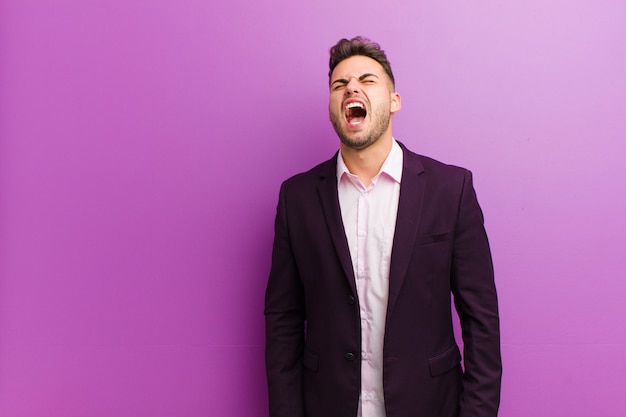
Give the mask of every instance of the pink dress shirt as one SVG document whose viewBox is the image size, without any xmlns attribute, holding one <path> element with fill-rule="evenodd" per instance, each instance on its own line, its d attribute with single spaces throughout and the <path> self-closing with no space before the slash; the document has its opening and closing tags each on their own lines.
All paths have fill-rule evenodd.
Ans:
<svg viewBox="0 0 626 417">
<path fill-rule="evenodd" d="M 362 342 L 361 351 L 361 390 L 357 417 L 385 417 L 382 373 L 383 369 L 383 347 L 388 296 L 389 272 L 393 239 L 397 215 L 403 160 L 403 153 L 397 142 L 393 140 L 392 148 L 380 171 L 372 180 L 369 186 L 365 187 L 356 175 L 349 173 L 340 151 L 337 162 L 338 194 L 342 218 L 351 256 L 360 308 Z"/>
</svg>

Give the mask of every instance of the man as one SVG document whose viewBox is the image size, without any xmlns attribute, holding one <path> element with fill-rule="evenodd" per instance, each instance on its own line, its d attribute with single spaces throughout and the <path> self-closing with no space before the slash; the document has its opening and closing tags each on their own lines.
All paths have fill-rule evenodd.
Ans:
<svg viewBox="0 0 626 417">
<path fill-rule="evenodd" d="M 490 251 L 470 172 L 412 153 L 392 137 L 392 118 L 402 105 L 389 63 L 381 47 L 364 38 L 341 39 L 331 50 L 329 116 L 340 140 L 340 150 L 333 158 L 282 183 L 277 211 L 271 269 L 266 292 L 266 363 L 271 417 L 496 417 L 499 403 L 501 371 L 498 310 Z M 451 309 L 451 292 L 461 322 L 464 345 L 464 370 L 453 332 Z"/>
</svg>

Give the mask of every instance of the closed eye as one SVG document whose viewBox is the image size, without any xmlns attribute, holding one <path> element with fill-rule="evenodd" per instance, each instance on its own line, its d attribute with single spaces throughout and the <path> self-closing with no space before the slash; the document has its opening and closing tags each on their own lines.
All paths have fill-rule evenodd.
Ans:
<svg viewBox="0 0 626 417">
<path fill-rule="evenodd" d="M 348 84 L 348 80 L 343 79 L 339 79 L 332 82 L 331 87 L 332 90 L 337 90 L 344 87 Z"/>
<path fill-rule="evenodd" d="M 374 83 L 376 82 L 378 78 L 375 74 L 367 73 L 360 76 L 359 79 L 362 83 Z"/>
</svg>

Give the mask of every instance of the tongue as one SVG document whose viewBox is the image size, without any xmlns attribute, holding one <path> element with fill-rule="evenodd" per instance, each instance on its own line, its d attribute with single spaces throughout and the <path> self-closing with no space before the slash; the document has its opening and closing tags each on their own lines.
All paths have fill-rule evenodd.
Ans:
<svg viewBox="0 0 626 417">
<path fill-rule="evenodd" d="M 356 117 L 348 117 L 348 123 L 352 125 L 357 125 L 363 122 L 364 121 L 364 117 L 362 116 L 358 116 Z"/>
</svg>

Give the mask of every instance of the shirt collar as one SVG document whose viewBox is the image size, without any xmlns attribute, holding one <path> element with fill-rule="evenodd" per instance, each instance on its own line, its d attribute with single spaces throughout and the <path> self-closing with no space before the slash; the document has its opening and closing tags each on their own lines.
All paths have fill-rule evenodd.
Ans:
<svg viewBox="0 0 626 417">
<path fill-rule="evenodd" d="M 391 177 L 395 182 L 400 183 L 401 182 L 403 163 L 403 153 L 401 148 L 395 139 L 392 139 L 392 147 L 377 176 L 384 173 Z M 351 174 L 346 166 L 342 156 L 341 151 L 339 151 L 337 158 L 337 180 L 340 181 L 344 174 Z"/>
</svg>

